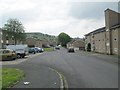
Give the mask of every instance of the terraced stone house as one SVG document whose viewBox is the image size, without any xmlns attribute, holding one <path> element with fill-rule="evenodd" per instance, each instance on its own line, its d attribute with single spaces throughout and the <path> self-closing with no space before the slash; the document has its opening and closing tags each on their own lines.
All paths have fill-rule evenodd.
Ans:
<svg viewBox="0 0 120 90">
<path fill-rule="evenodd" d="M 85 35 L 85 50 L 87 51 L 91 51 L 100 53 L 109 54 L 109 55 L 113 54 L 118 55 L 120 56 L 120 13 L 114 11 L 109 9 L 106 9 L 105 12 L 105 27 L 102 27 L 89 33 Z"/>
<path fill-rule="evenodd" d="M 75 50 L 85 50 L 85 44 L 84 39 L 75 39 L 71 40 L 68 44 L 67 42 L 67 48 L 72 47 L 74 47 Z"/>
</svg>

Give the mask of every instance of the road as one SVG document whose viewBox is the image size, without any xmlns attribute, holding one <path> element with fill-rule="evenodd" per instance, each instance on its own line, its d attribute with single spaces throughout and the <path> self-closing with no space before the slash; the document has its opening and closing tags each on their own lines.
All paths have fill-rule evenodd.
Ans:
<svg viewBox="0 0 120 90">
<path fill-rule="evenodd" d="M 40 66 L 49 67 L 54 69 L 61 73 L 65 77 L 69 88 L 118 88 L 118 64 L 116 63 L 110 62 L 106 59 L 110 59 L 111 58 L 104 57 L 104 59 L 103 59 L 101 54 L 101 58 L 96 58 L 97 54 L 89 55 L 88 53 L 84 53 L 84 54 L 78 52 L 72 53 L 68 53 L 66 49 L 62 48 L 59 50 L 58 50 L 51 52 L 47 52 L 43 54 L 30 59 L 25 62 L 23 62 L 24 64 L 29 62 L 31 66 L 30 69 L 32 69 L 32 67 L 37 66 L 35 65 Z M 39 72 L 35 71 L 35 75 L 36 74 Z M 25 67 L 23 65 L 21 67 Z M 20 66 L 18 64 L 19 68 Z M 49 77 L 49 72 L 48 75 Z"/>
</svg>

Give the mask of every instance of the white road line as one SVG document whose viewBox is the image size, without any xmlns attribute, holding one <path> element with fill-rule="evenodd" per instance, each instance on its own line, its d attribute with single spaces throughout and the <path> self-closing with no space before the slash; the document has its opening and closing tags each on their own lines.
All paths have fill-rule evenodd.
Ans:
<svg viewBox="0 0 120 90">
<path fill-rule="evenodd" d="M 60 89 L 62 90 L 66 89 L 64 90 L 68 89 L 68 86 L 67 81 L 63 75 L 61 73 L 54 69 L 50 67 L 48 68 L 55 72 L 59 75 L 61 84 Z"/>
</svg>

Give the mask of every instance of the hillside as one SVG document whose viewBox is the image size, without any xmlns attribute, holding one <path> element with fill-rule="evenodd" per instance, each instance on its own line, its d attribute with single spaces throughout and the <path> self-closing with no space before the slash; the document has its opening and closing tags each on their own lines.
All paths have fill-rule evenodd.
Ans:
<svg viewBox="0 0 120 90">
<path fill-rule="evenodd" d="M 31 37 L 36 39 L 45 40 L 55 43 L 57 42 L 57 36 L 50 35 L 41 33 L 34 32 L 36 33 L 26 33 L 27 37 L 27 38 Z"/>
</svg>

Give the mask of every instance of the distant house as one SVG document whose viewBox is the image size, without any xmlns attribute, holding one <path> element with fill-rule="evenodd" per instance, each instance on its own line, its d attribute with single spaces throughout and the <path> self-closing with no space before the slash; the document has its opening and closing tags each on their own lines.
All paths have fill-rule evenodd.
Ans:
<svg viewBox="0 0 120 90">
<path fill-rule="evenodd" d="M 42 40 L 43 46 L 43 47 L 46 46 L 44 47 L 48 46 L 52 46 L 56 45 L 57 41 L 57 37 L 55 36 L 50 35 L 37 32 L 33 32 L 35 33 L 26 33 L 27 38 L 32 38 L 40 40 Z"/>
<path fill-rule="evenodd" d="M 68 44 L 67 42 L 67 48 L 72 47 L 76 50 L 84 50 L 85 48 L 85 43 L 83 39 L 75 39 L 71 40 Z"/>
<path fill-rule="evenodd" d="M 50 41 L 46 40 L 41 41 L 43 42 L 42 47 L 50 47 Z"/>
<path fill-rule="evenodd" d="M 86 51 L 91 51 L 100 53 L 111 54 L 119 55 L 120 57 L 120 13 L 114 11 L 109 9 L 105 10 L 105 27 L 100 28 L 89 33 L 85 35 L 85 45 L 86 47 L 85 46 Z"/>
<path fill-rule="evenodd" d="M 1 43 L 3 46 L 8 45 L 14 45 L 15 44 L 15 40 L 13 38 L 9 38 L 7 34 L 6 34 L 4 29 L 3 31 L 0 27 L 0 31 Z M 23 44 L 23 42 L 21 41 L 17 41 L 16 44 Z"/>
<path fill-rule="evenodd" d="M 29 37 L 30 38 L 26 38 L 25 43 L 26 44 L 30 47 L 42 47 L 43 42 L 41 42 L 43 41 L 35 38 Z"/>
<path fill-rule="evenodd" d="M 43 41 L 38 39 L 37 41 L 36 39 L 36 47 L 41 47 L 42 49 Z"/>
</svg>

